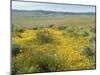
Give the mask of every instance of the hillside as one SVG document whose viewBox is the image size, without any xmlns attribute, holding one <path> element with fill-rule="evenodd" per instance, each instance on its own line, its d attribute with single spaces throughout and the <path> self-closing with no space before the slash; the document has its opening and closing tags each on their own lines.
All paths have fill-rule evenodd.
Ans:
<svg viewBox="0 0 100 75">
<path fill-rule="evenodd" d="M 84 15 L 82 16 L 87 15 L 91 15 L 89 16 L 93 15 L 92 16 L 96 14 L 93 12 L 76 12 L 78 13 L 74 12 L 66 12 L 58 11 L 60 12 L 56 11 L 52 11 L 40 10 L 19 10 L 13 9 L 12 11 L 12 15 L 15 16 L 62 16 L 75 15 Z"/>
</svg>

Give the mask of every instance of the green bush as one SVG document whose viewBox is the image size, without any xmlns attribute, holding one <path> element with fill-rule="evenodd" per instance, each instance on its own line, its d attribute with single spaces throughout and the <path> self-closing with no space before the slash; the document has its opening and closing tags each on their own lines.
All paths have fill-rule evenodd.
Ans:
<svg viewBox="0 0 100 75">
<path fill-rule="evenodd" d="M 58 29 L 61 30 L 65 30 L 66 28 L 66 26 L 58 26 Z"/>
<path fill-rule="evenodd" d="M 40 44 L 51 43 L 53 42 L 53 39 L 51 34 L 47 31 L 41 31 L 43 32 L 38 32 L 37 35 L 37 40 Z"/>
<path fill-rule="evenodd" d="M 15 57 L 13 55 L 12 60 L 12 64 L 11 62 L 12 66 L 11 64 L 12 71 L 11 69 L 11 75 L 16 75 L 17 70 L 18 70 L 16 66 Z"/>
<path fill-rule="evenodd" d="M 21 33 L 25 31 L 24 28 L 19 28 L 21 29 L 17 29 L 17 32 L 21 32 Z"/>
<path fill-rule="evenodd" d="M 73 32 L 74 30 L 73 26 L 66 26 L 65 31 L 68 32 Z"/>
<path fill-rule="evenodd" d="M 37 27 L 32 27 L 33 30 L 37 30 L 39 28 Z"/>
<path fill-rule="evenodd" d="M 12 54 L 15 55 L 19 53 L 21 51 L 19 51 L 21 48 L 22 47 L 18 44 L 12 44 Z"/>
<path fill-rule="evenodd" d="M 85 31 L 82 30 L 78 32 L 78 35 L 81 36 L 89 36 L 89 33 Z"/>
<path fill-rule="evenodd" d="M 52 24 L 48 27 L 51 28 L 55 27 L 54 26 L 54 24 Z"/>
<path fill-rule="evenodd" d="M 36 62 L 38 66 L 39 72 L 47 72 L 56 71 L 57 69 L 58 63 L 59 65 L 59 59 L 56 55 L 55 57 L 55 53 L 51 53 L 47 52 L 51 50 L 50 49 L 44 52 L 37 51 L 37 50 L 33 52 L 33 60 L 35 60 L 35 62 Z"/>
<path fill-rule="evenodd" d="M 95 54 L 93 50 L 94 49 L 92 49 L 88 46 L 85 46 L 81 47 L 81 54 L 85 55 L 89 57 L 89 56 L 93 56 Z"/>
<path fill-rule="evenodd" d="M 13 68 L 12 73 L 28 73 L 39 72 L 37 73 L 42 72 L 47 72 L 56 71 L 57 69 L 58 63 L 59 65 L 59 60 L 57 59 L 59 59 L 56 55 L 55 57 L 55 53 L 48 53 L 50 52 L 47 52 L 51 50 L 44 51 L 46 52 L 41 52 L 37 50 L 33 50 L 32 48 L 31 53 L 33 55 L 31 55 L 31 59 L 29 59 L 30 57 L 26 57 L 22 56 L 22 57 L 17 59 L 14 57 L 13 56 L 12 63 L 13 61 L 12 66 L 12 70 Z"/>
<path fill-rule="evenodd" d="M 95 46 L 96 42 L 96 37 L 95 36 L 91 36 L 89 37 L 89 41 L 90 43 L 92 48 L 95 48 L 96 44 Z"/>
<path fill-rule="evenodd" d="M 38 65 L 37 66 L 34 62 L 34 60 L 29 60 L 27 56 L 27 58 L 25 57 L 23 57 L 20 61 L 16 61 L 18 60 L 14 57 L 13 56 L 12 65 L 12 74 L 25 73 L 39 72 Z"/>
<path fill-rule="evenodd" d="M 14 25 L 12 27 L 12 32 L 24 32 L 26 30 L 24 28 Z"/>
</svg>

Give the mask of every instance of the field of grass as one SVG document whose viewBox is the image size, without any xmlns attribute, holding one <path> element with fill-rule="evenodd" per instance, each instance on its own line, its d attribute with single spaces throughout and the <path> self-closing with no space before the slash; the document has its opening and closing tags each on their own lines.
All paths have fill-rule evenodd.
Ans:
<svg viewBox="0 0 100 75">
<path fill-rule="evenodd" d="M 75 70 L 94 69 L 96 68 L 96 51 L 95 44 L 96 40 L 95 23 L 95 16 L 75 16 L 57 17 L 43 17 L 36 16 L 34 17 L 12 16 L 12 73 L 32 73 L 49 72 L 64 71 Z"/>
<path fill-rule="evenodd" d="M 59 26 L 66 25 L 80 25 L 78 26 L 82 25 L 80 26 L 84 25 L 82 26 L 87 25 L 94 26 L 95 24 L 95 17 L 93 16 L 70 16 L 60 17 L 46 16 L 27 16 L 29 17 L 25 16 L 12 16 L 12 22 L 16 27 L 16 25 L 21 27 L 21 26 L 26 28 L 30 28 L 35 26 L 38 27 L 47 27 L 51 25 Z"/>
</svg>

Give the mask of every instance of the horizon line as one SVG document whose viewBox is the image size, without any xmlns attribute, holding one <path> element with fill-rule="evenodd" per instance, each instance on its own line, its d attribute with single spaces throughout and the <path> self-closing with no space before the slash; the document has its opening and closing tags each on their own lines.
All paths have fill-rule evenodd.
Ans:
<svg viewBox="0 0 100 75">
<path fill-rule="evenodd" d="M 54 10 L 56 11 L 52 10 L 49 10 L 37 9 L 38 10 L 34 9 L 36 10 L 30 9 L 13 9 L 12 7 L 12 10 L 16 10 L 23 11 L 45 11 L 58 12 L 69 12 L 69 11 L 58 11 Z M 83 12 L 74 11 L 72 12 L 76 13 L 96 13 L 96 11 L 93 12 L 93 11 L 88 12 L 90 11 L 85 12 L 87 11 Z M 71 13 L 72 11 L 70 11 Z"/>
</svg>

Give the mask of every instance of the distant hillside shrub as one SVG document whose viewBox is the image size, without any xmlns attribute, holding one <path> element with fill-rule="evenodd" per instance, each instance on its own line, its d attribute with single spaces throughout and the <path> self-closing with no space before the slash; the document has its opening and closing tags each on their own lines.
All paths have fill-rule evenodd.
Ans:
<svg viewBox="0 0 100 75">
<path fill-rule="evenodd" d="M 58 29 L 61 30 L 65 30 L 66 28 L 66 26 L 58 26 Z"/>
<path fill-rule="evenodd" d="M 37 30 L 39 28 L 37 27 L 32 27 L 33 30 Z"/>
<path fill-rule="evenodd" d="M 50 28 L 53 28 L 54 24 L 52 24 L 48 27 Z"/>
</svg>

